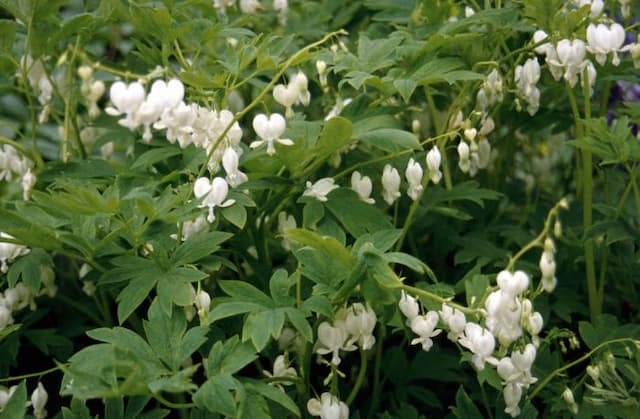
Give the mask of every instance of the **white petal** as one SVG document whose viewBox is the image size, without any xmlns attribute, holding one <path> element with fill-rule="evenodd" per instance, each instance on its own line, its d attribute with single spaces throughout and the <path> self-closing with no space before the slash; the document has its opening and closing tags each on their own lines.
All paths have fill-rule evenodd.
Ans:
<svg viewBox="0 0 640 419">
<path fill-rule="evenodd" d="M 202 178 L 197 179 L 194 185 L 194 194 L 196 198 L 200 198 L 210 192 L 212 186 L 208 178 L 204 177 L 200 177 Z"/>
</svg>

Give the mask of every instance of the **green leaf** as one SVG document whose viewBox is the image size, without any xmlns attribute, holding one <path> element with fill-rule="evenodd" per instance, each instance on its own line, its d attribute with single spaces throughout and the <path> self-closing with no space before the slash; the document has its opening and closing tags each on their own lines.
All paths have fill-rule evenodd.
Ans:
<svg viewBox="0 0 640 419">
<path fill-rule="evenodd" d="M 215 253 L 219 249 L 221 244 L 231 238 L 234 234 L 217 231 L 208 232 L 204 231 L 191 236 L 178 247 L 172 256 L 171 261 L 175 266 L 179 266 L 196 262 L 203 258 Z"/>
<path fill-rule="evenodd" d="M 7 277 L 9 287 L 14 287 L 18 280 L 22 278 L 22 282 L 32 290 L 36 292 L 40 290 L 42 269 L 51 267 L 53 264 L 51 257 L 48 253 L 41 249 L 36 248 L 31 250 L 28 254 L 19 258 L 13 263 L 10 266 Z"/>
<path fill-rule="evenodd" d="M 210 412 L 215 413 L 219 413 L 227 417 L 236 417 L 236 406 L 234 398 L 229 389 L 224 379 L 215 375 L 205 382 L 196 393 L 193 398 L 197 406 L 201 408 L 205 408 Z"/>
<path fill-rule="evenodd" d="M 173 304 L 183 307 L 192 305 L 193 301 L 192 288 L 189 282 L 180 280 L 180 278 L 172 277 L 170 272 L 159 278 L 157 285 L 157 292 L 159 304 L 167 315 L 171 315 L 172 307 Z"/>
<path fill-rule="evenodd" d="M 294 299 L 290 295 L 290 290 L 296 284 L 295 275 L 290 277 L 285 269 L 278 269 L 273 273 L 269 283 L 269 287 L 271 296 L 277 305 L 285 307 L 293 305 Z"/>
<path fill-rule="evenodd" d="M 296 330 L 309 342 L 313 341 L 313 332 L 304 314 L 301 310 L 291 307 L 285 309 L 287 317 Z"/>
<path fill-rule="evenodd" d="M 246 223 L 247 219 L 247 212 L 244 206 L 240 205 L 232 205 L 228 207 L 221 208 L 220 211 L 225 219 L 240 229 L 243 229 Z"/>
<path fill-rule="evenodd" d="M 482 419 L 484 417 L 468 395 L 465 391 L 461 385 L 456 394 L 456 406 L 452 408 L 453 415 L 460 419 Z"/>
<path fill-rule="evenodd" d="M 366 35 L 361 35 L 358 42 L 358 65 L 360 69 L 372 73 L 383 68 L 393 65 L 395 61 L 390 57 L 394 54 L 396 47 L 401 43 L 401 38 L 397 37 L 386 38 L 371 40 Z"/>
<path fill-rule="evenodd" d="M 333 192 L 331 199 L 325 203 L 326 208 L 331 212 L 342 225 L 346 231 L 356 238 L 368 233 L 373 233 L 380 230 L 387 230 L 393 227 L 388 216 L 381 211 L 378 207 L 368 204 L 359 199 L 356 193 L 349 189 L 345 188 L 341 188 Z"/>
<path fill-rule="evenodd" d="M 482 74 L 466 70 L 459 70 L 459 68 L 465 66 L 464 62 L 457 58 L 436 58 L 427 62 L 413 73 L 410 77 L 412 80 L 416 81 L 418 85 L 424 86 L 440 82 L 445 81 L 451 84 L 457 81 L 476 80 L 480 80 L 484 78 Z"/>
<path fill-rule="evenodd" d="M 288 240 L 300 243 L 300 244 L 311 247 L 320 251 L 335 259 L 335 263 L 340 266 L 351 267 L 354 263 L 348 250 L 339 241 L 332 237 L 328 236 L 322 236 L 312 231 L 303 229 L 299 229 L 290 229 L 285 232 L 285 236 Z"/>
<path fill-rule="evenodd" d="M 0 419 L 20 419 L 24 418 L 27 410 L 27 397 L 26 382 L 22 381 L 17 387 L 14 393 L 8 400 L 2 411 L 0 411 Z"/>
<path fill-rule="evenodd" d="M 118 303 L 117 313 L 119 324 L 123 324 L 124 322 L 146 298 L 154 287 L 155 287 L 157 279 L 150 275 L 144 275 L 136 279 L 133 279 L 118 295 L 116 299 Z"/>
<path fill-rule="evenodd" d="M 276 309 L 250 313 L 244 321 L 242 335 L 242 340 L 245 341 L 251 340 L 251 341 L 258 352 L 262 351 L 269 341 L 269 338 L 278 339 L 284 326 L 285 314 L 285 309 L 280 308 Z"/>
<path fill-rule="evenodd" d="M 257 356 L 255 349 L 251 343 L 247 342 L 241 342 L 237 335 L 223 342 L 221 341 L 216 342 L 212 347 L 208 357 L 207 369 L 210 376 L 222 374 L 233 374 L 242 369 L 247 365 L 255 360 Z"/>
<path fill-rule="evenodd" d="M 364 243 L 371 243 L 378 251 L 385 252 L 393 247 L 402 234 L 402 229 L 382 229 L 369 234 L 365 234 L 360 236 L 353 245 L 352 252 L 357 253 Z"/>
<path fill-rule="evenodd" d="M 352 122 L 342 117 L 333 117 L 326 122 L 323 127 L 315 147 L 310 152 L 315 156 L 314 163 L 316 165 L 327 160 L 330 156 L 339 150 L 349 145 L 353 142 L 352 137 Z"/>
<path fill-rule="evenodd" d="M 481 302 L 484 295 L 490 285 L 488 277 L 485 275 L 475 275 L 465 281 L 465 292 L 466 296 L 467 304 L 470 307 Z"/>
<path fill-rule="evenodd" d="M 382 128 L 361 133 L 356 137 L 358 140 L 387 152 L 393 153 L 409 149 L 413 149 L 416 150 L 420 148 L 420 144 L 416 136 L 412 133 L 403 130 L 397 129 Z"/>
<path fill-rule="evenodd" d="M 142 153 L 130 167 L 130 170 L 145 169 L 159 162 L 167 159 L 174 156 L 180 155 L 184 152 L 180 148 L 176 147 L 162 147 L 160 148 L 155 148 Z"/>
<path fill-rule="evenodd" d="M 148 320 L 143 321 L 143 325 L 148 342 L 164 363 L 174 372 L 179 370 L 182 363 L 206 341 L 206 328 L 200 327 L 194 327 L 186 331 L 187 325 L 182 310 L 174 310 L 171 316 L 167 316 L 160 306 L 157 298 L 151 305 L 148 312 Z"/>
<path fill-rule="evenodd" d="M 333 307 L 331 303 L 327 297 L 318 295 L 315 295 L 310 297 L 304 301 L 301 307 L 302 310 L 316 313 L 329 318 L 333 318 Z"/>
<path fill-rule="evenodd" d="M 252 303 L 244 301 L 230 301 L 217 304 L 209 314 L 208 319 L 210 323 L 226 318 L 254 311 L 264 310 L 264 306 L 260 304 Z"/>
<path fill-rule="evenodd" d="M 315 225 L 324 217 L 325 213 L 324 205 L 320 202 L 314 199 L 304 205 L 303 210 L 303 227 L 308 229 Z"/>
<path fill-rule="evenodd" d="M 191 378 L 200 366 L 194 365 L 181 370 L 176 373 L 169 376 L 164 376 L 150 382 L 149 382 L 148 386 L 151 392 L 156 393 L 164 392 L 179 393 L 190 392 L 197 389 L 199 387 L 193 383 Z"/>
<path fill-rule="evenodd" d="M 393 83 L 396 89 L 403 99 L 406 104 L 408 104 L 417 86 L 417 81 L 410 79 L 396 79 Z"/>
<path fill-rule="evenodd" d="M 62 411 L 64 419 L 92 419 L 90 412 L 84 401 L 78 398 L 72 398 L 70 405 L 71 409 L 63 407 Z M 107 419 L 106 413 L 104 418 Z M 110 419 L 114 417 L 108 418 Z"/>
<path fill-rule="evenodd" d="M 274 302 L 264 293 L 254 286 L 245 281 L 226 280 L 217 281 L 224 292 L 238 301 L 248 302 L 256 304 L 266 308 L 274 307 Z"/>
<path fill-rule="evenodd" d="M 15 37 L 16 31 L 16 22 L 12 20 L 0 19 L 0 53 L 11 54 Z"/>
<path fill-rule="evenodd" d="M 292 399 L 284 392 L 274 386 L 254 380 L 245 382 L 246 389 L 253 391 L 274 402 L 277 403 L 292 413 L 297 417 L 301 416 L 300 410 Z"/>
</svg>

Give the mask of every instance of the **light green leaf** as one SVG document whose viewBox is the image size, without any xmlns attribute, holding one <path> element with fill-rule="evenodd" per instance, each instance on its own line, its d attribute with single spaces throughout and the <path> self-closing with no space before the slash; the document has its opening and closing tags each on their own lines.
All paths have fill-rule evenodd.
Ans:
<svg viewBox="0 0 640 419">
<path fill-rule="evenodd" d="M 231 206 L 220 209 L 222 216 L 228 221 L 240 229 L 243 229 L 245 224 L 247 220 L 247 212 L 244 206 L 238 205 L 231 205 Z"/>
<path fill-rule="evenodd" d="M 144 275 L 136 279 L 133 279 L 118 295 L 116 299 L 118 303 L 117 313 L 119 323 L 122 324 L 135 310 L 144 300 L 149 294 L 156 284 L 156 279 L 150 275 Z"/>
<path fill-rule="evenodd" d="M 285 309 L 287 317 L 296 330 L 308 341 L 311 342 L 313 341 L 313 332 L 305 316 L 301 310 L 291 307 Z"/>
<path fill-rule="evenodd" d="M 412 133 L 398 129 L 394 129 L 382 128 L 360 133 L 357 137 L 358 140 L 387 152 L 392 153 L 409 149 L 420 149 L 420 144 L 416 136 Z"/>
<path fill-rule="evenodd" d="M 8 400 L 2 411 L 0 411 L 0 419 L 20 419 L 24 418 L 26 413 L 27 407 L 27 394 L 25 381 L 21 381 L 17 388 L 13 394 Z"/>
<path fill-rule="evenodd" d="M 222 374 L 233 374 L 240 370 L 257 358 L 256 350 L 250 342 L 241 342 L 237 335 L 225 341 L 218 341 L 212 347 L 208 357 L 207 369 L 210 376 Z"/>
<path fill-rule="evenodd" d="M 396 79 L 393 83 L 398 92 L 401 96 L 406 104 L 408 104 L 417 86 L 417 81 L 410 79 Z"/>
<path fill-rule="evenodd" d="M 219 413 L 228 417 L 236 417 L 236 404 L 234 398 L 225 382 L 221 377 L 213 376 L 203 384 L 194 396 L 194 401 L 198 407 L 205 408 L 210 412 L 215 413 Z"/>
<path fill-rule="evenodd" d="M 222 280 L 217 282 L 224 292 L 238 301 L 248 302 L 260 305 L 266 308 L 274 307 L 274 302 L 263 292 L 248 282 L 231 280 Z"/>
<path fill-rule="evenodd" d="M 274 386 L 254 380 L 244 382 L 247 390 L 253 391 L 274 402 L 279 404 L 291 412 L 297 417 L 301 416 L 300 410 L 292 399 L 284 392 Z"/>
</svg>

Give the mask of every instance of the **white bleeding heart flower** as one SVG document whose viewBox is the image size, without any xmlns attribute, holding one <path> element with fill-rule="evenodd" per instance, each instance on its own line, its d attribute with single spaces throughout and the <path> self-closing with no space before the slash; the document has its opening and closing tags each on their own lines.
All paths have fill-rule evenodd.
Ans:
<svg viewBox="0 0 640 419">
<path fill-rule="evenodd" d="M 407 325 L 409 325 L 412 320 L 419 315 L 420 309 L 419 305 L 417 301 L 413 296 L 406 294 L 403 289 L 401 292 L 401 298 L 399 302 L 399 306 L 400 310 L 407 318 Z"/>
<path fill-rule="evenodd" d="M 370 197 L 372 190 L 372 182 L 369 176 L 363 176 L 357 171 L 353 171 L 351 179 L 351 189 L 355 191 L 359 198 L 364 202 L 370 204 L 374 204 L 375 200 Z"/>
<path fill-rule="evenodd" d="M 336 183 L 333 178 L 328 177 L 320 179 L 314 183 L 307 181 L 306 185 L 306 189 L 303 193 L 303 196 L 312 197 L 322 202 L 326 202 L 328 200 L 327 195 L 332 191 L 338 188 L 339 186 L 334 184 Z"/>
<path fill-rule="evenodd" d="M 318 416 L 322 419 L 349 419 L 349 409 L 346 403 L 342 402 L 335 396 L 325 391 L 320 397 L 320 399 L 310 399 L 307 404 L 307 411 L 313 416 Z"/>
<path fill-rule="evenodd" d="M 382 178 L 383 193 L 383 197 L 385 201 L 388 205 L 392 205 L 395 200 L 401 196 L 400 189 L 401 178 L 398 172 L 395 168 L 388 164 L 384 166 Z"/>
<path fill-rule="evenodd" d="M 235 199 L 227 199 L 228 189 L 228 185 L 224 178 L 218 177 L 214 178 L 211 182 L 207 177 L 202 177 L 197 179 L 194 185 L 194 196 L 202 201 L 199 207 L 208 207 L 209 211 L 207 219 L 210 223 L 215 220 L 214 209 L 216 207 L 227 207 L 235 203 Z"/>
<path fill-rule="evenodd" d="M 121 81 L 117 81 L 110 87 L 110 97 L 113 107 L 107 107 L 106 111 L 109 115 L 116 116 L 123 114 L 131 114 L 138 110 L 139 107 L 145 99 L 145 92 L 143 86 L 138 82 L 133 82 L 128 85 Z"/>
<path fill-rule="evenodd" d="M 418 199 L 423 189 L 422 183 L 423 175 L 423 170 L 419 163 L 415 162 L 412 157 L 408 163 L 407 167 L 405 171 L 405 176 L 409 185 L 407 192 L 408 196 L 414 201 Z"/>
<path fill-rule="evenodd" d="M 288 146 L 293 145 L 293 141 L 290 139 L 286 139 L 280 138 L 286 128 L 286 121 L 280 114 L 275 113 L 268 117 L 264 114 L 259 114 L 254 117 L 253 122 L 253 128 L 261 140 L 255 141 L 250 144 L 250 148 L 256 148 L 265 143 L 267 144 L 267 155 L 273 155 L 276 151 L 274 145 L 275 142 Z"/>
<path fill-rule="evenodd" d="M 440 170 L 441 158 L 441 154 L 438 147 L 434 146 L 426 155 L 426 162 L 429 173 L 430 180 L 435 184 L 438 184 L 442 177 L 442 173 Z"/>
<path fill-rule="evenodd" d="M 591 23 L 587 28 L 587 50 L 595 55 L 597 62 L 601 65 L 605 65 L 607 54 L 611 53 L 613 65 L 617 66 L 620 62 L 618 52 L 622 50 L 625 38 L 625 32 L 623 27 L 618 23 L 613 23 L 608 27 L 604 24 L 595 25 Z"/>
<path fill-rule="evenodd" d="M 222 164 L 224 169 L 227 174 L 226 180 L 231 187 L 235 187 L 247 181 L 248 179 L 247 175 L 239 170 L 239 157 L 237 152 L 231 147 L 227 147 L 223 155 L 222 160 Z"/>
</svg>

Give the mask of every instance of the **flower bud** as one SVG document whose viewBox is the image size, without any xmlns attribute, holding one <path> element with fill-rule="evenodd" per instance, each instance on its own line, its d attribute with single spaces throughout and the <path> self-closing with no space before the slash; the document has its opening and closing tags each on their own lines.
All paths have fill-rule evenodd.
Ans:
<svg viewBox="0 0 640 419">
<path fill-rule="evenodd" d="M 46 416 L 45 406 L 48 399 L 48 395 L 44 387 L 40 381 L 37 388 L 33 392 L 31 396 L 31 404 L 33 408 L 34 412 L 34 416 L 38 419 L 44 419 Z"/>
<path fill-rule="evenodd" d="M 578 407 L 574 399 L 573 392 L 567 387 L 562 394 L 562 397 L 567 404 L 569 409 L 574 415 L 578 413 Z"/>
<path fill-rule="evenodd" d="M 93 73 L 93 69 L 89 66 L 85 65 L 78 67 L 77 73 L 78 71 L 78 76 L 83 80 L 88 80 L 92 77 Z"/>
</svg>

